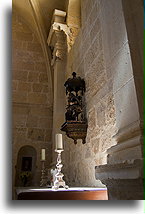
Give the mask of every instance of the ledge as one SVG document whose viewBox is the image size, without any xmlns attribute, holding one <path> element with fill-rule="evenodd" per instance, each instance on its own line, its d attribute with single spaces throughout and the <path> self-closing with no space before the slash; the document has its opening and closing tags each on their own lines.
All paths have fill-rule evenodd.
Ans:
<svg viewBox="0 0 145 214">
<path fill-rule="evenodd" d="M 95 167 L 95 175 L 96 179 L 102 180 L 111 179 L 134 179 L 143 178 L 143 159 L 138 159 L 136 160 L 130 160 L 126 161 L 123 163 L 113 164 L 109 164 L 98 166 Z"/>
</svg>

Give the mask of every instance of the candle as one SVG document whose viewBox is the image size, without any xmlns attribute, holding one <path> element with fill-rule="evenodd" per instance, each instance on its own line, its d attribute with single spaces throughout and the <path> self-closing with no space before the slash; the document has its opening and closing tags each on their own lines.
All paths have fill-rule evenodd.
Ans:
<svg viewBox="0 0 145 214">
<path fill-rule="evenodd" d="M 41 158 L 44 162 L 45 160 L 45 149 L 42 149 L 41 152 Z"/>
<path fill-rule="evenodd" d="M 56 134 L 55 138 L 56 136 L 55 140 L 56 138 L 56 150 L 63 149 L 62 135 L 63 134 Z"/>
</svg>

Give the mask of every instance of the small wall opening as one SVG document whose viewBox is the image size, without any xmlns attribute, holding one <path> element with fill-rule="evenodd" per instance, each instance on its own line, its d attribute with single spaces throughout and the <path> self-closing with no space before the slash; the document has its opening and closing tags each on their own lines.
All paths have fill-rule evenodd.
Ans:
<svg viewBox="0 0 145 214">
<path fill-rule="evenodd" d="M 21 147 L 18 153 L 17 159 L 16 172 L 15 182 L 15 186 L 34 186 L 35 184 L 35 180 L 36 166 L 36 162 L 37 154 L 35 148 L 31 146 L 24 146 L 22 147 Z"/>
</svg>

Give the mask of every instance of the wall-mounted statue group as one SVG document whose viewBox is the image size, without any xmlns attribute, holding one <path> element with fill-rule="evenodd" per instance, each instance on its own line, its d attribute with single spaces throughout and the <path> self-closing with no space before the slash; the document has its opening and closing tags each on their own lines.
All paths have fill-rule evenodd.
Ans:
<svg viewBox="0 0 145 214">
<path fill-rule="evenodd" d="M 73 139 L 75 144 L 77 144 L 77 139 L 82 139 L 83 145 L 85 142 L 86 133 L 87 129 L 87 125 L 85 115 L 85 114 L 84 93 L 86 89 L 85 86 L 85 81 L 81 77 L 77 77 L 75 72 L 73 72 L 72 75 L 74 77 L 68 79 L 65 83 L 64 85 L 66 89 L 67 103 L 65 117 L 65 123 L 62 125 L 61 130 L 66 132 L 66 133 L 68 137 Z"/>
</svg>

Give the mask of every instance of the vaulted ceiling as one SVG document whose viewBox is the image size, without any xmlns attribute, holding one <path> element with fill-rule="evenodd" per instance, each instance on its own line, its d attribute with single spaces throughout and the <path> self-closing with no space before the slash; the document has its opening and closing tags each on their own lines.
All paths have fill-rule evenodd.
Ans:
<svg viewBox="0 0 145 214">
<path fill-rule="evenodd" d="M 45 59 L 48 77 L 50 81 L 50 85 L 53 95 L 53 90 L 52 73 L 50 64 L 51 58 L 50 48 L 48 47 L 47 40 L 51 24 L 51 21 L 54 9 L 57 9 L 65 11 L 67 6 L 68 0 L 13 0 L 12 3 L 13 3 L 12 8 L 13 12 L 15 12 L 20 16 L 36 35 L 39 40 L 41 44 Z"/>
<path fill-rule="evenodd" d="M 51 20 L 54 9 L 66 10 L 66 6 L 67 0 L 13 0 L 13 9 L 17 11 L 25 20 L 34 30 L 38 30 L 36 29 L 37 27 L 35 21 L 35 12 L 39 17 L 38 22 L 40 21 L 41 23 L 41 19 L 42 18 L 44 26 L 45 31 L 48 36 L 48 34 L 51 22 Z M 39 16 L 41 15 L 41 17 Z"/>
</svg>

